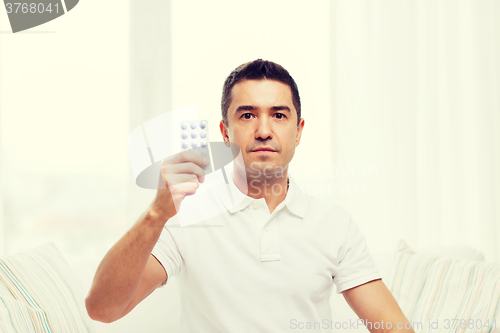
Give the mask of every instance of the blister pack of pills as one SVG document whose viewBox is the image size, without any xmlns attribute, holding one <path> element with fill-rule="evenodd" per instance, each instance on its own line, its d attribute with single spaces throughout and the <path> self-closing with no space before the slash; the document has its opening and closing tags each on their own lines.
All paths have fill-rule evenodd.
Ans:
<svg viewBox="0 0 500 333">
<path fill-rule="evenodd" d="M 208 133 L 208 124 L 206 120 L 196 120 L 194 121 L 182 121 L 180 124 L 180 147 L 183 151 L 190 150 L 196 153 L 206 156 L 210 158 L 209 144 Z M 211 172 L 210 164 L 204 168 L 206 173 Z"/>
</svg>

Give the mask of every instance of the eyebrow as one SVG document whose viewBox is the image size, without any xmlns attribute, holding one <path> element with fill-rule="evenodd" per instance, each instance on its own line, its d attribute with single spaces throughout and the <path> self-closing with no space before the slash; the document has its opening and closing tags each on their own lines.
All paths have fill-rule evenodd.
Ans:
<svg viewBox="0 0 500 333">
<path fill-rule="evenodd" d="M 241 105 L 236 109 L 235 113 L 246 111 L 254 111 L 259 109 L 261 108 L 251 105 Z M 275 106 L 271 107 L 271 110 L 274 111 L 286 111 L 290 113 L 291 111 L 291 110 L 288 106 L 282 105 L 280 106 Z"/>
</svg>

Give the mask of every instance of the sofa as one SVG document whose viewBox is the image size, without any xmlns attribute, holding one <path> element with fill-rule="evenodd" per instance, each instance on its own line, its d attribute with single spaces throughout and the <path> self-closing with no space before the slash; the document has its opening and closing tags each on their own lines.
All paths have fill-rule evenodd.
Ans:
<svg viewBox="0 0 500 333">
<path fill-rule="evenodd" d="M 96 332 L 93 321 L 88 317 L 84 303 L 85 293 L 79 280 L 54 243 L 47 243 L 25 252 L 0 258 L 0 332 L 10 333 L 19 332 L 41 333 L 46 332 Z"/>
<path fill-rule="evenodd" d="M 83 285 L 62 254 L 52 242 L 21 253 L 0 258 L 0 332 L 58 332 L 96 332 L 101 333 L 154 332 L 178 332 L 178 299 L 175 276 L 164 288 L 157 290 L 128 315 L 114 323 L 106 324 L 92 321 L 87 315 L 84 300 L 88 287 Z M 482 254 L 476 250 L 461 246 L 414 251 L 402 240 L 392 253 L 374 253 L 373 257 L 387 285 L 392 292 L 416 332 L 500 332 L 500 264 L 485 262 Z M 334 292 L 331 301 L 333 320 L 327 324 L 335 332 L 368 332 L 349 307 L 341 295 Z M 326 327 L 326 321 L 319 324 Z"/>
<path fill-rule="evenodd" d="M 484 262 L 484 256 L 481 252 L 469 247 L 460 245 L 413 250 L 401 239 L 392 253 L 376 253 L 372 255 L 385 283 L 394 296 L 416 333 L 433 332 L 500 332 L 500 263 Z M 347 326 L 358 319 L 346 303 L 341 295 L 332 295 L 332 316 L 334 322 L 339 323 L 336 332 L 368 332 L 368 330 L 360 325 Z"/>
</svg>

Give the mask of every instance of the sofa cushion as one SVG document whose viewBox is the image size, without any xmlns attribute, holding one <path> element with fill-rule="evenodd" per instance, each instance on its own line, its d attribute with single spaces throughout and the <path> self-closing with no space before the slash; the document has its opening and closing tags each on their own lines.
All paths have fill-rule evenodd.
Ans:
<svg viewBox="0 0 500 333">
<path fill-rule="evenodd" d="M 415 332 L 463 332 L 493 332 L 500 329 L 500 264 L 478 261 L 456 260 L 444 257 L 427 254 L 415 254 L 406 243 L 402 240 L 396 253 L 387 284 L 406 316 L 413 325 Z"/>
<path fill-rule="evenodd" d="M 88 317 L 84 303 L 84 292 L 78 280 L 54 243 L 48 243 L 25 252 L 0 258 L 0 332 L 27 332 L 40 333 L 49 332 L 53 333 L 68 332 L 95 332 L 92 320 Z"/>
</svg>

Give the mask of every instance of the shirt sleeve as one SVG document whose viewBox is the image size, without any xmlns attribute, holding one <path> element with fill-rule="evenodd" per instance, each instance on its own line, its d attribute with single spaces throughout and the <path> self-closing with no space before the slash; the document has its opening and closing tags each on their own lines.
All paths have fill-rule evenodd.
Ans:
<svg viewBox="0 0 500 333">
<path fill-rule="evenodd" d="M 183 263 L 183 259 L 173 236 L 170 230 L 166 227 L 164 227 L 160 236 L 156 244 L 151 253 L 159 262 L 164 268 L 167 274 L 167 281 L 172 277 L 178 274 L 180 270 Z M 165 282 L 160 286 L 164 286 L 166 284 L 166 280 Z"/>
<path fill-rule="evenodd" d="M 339 250 L 339 265 L 337 273 L 333 280 L 337 288 L 337 293 L 339 293 L 373 280 L 380 279 L 381 275 L 376 267 L 372 258 L 369 253 L 365 238 L 350 217 L 344 246 Z"/>
</svg>

